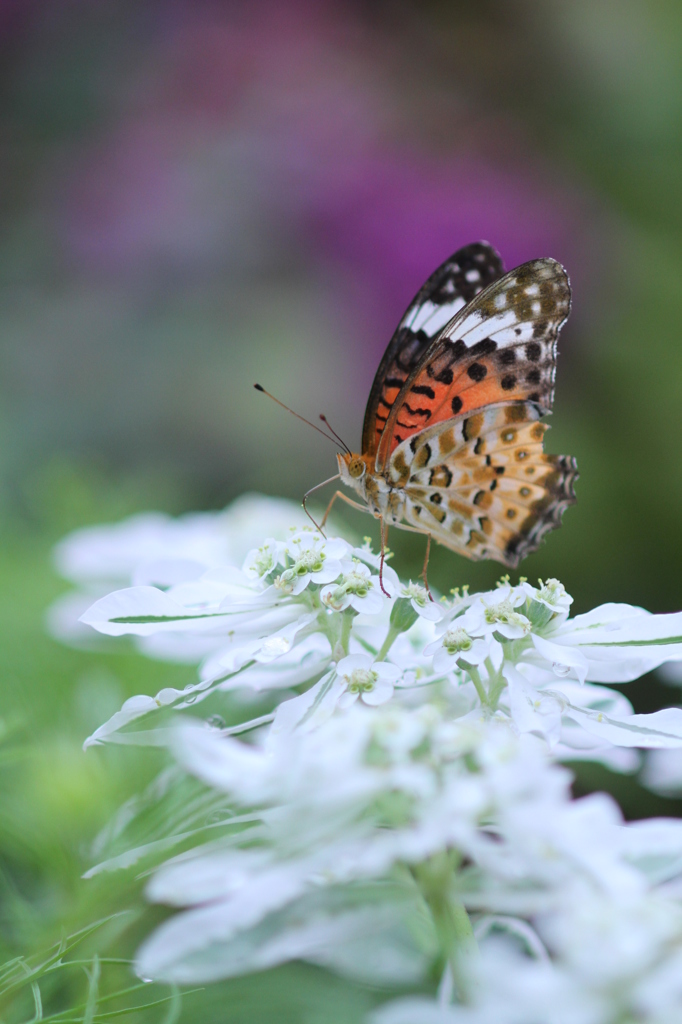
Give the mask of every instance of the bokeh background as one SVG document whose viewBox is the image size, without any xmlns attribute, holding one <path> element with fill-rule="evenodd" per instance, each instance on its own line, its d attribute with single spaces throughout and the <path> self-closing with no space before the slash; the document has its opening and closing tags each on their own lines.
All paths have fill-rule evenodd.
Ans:
<svg viewBox="0 0 682 1024">
<path fill-rule="evenodd" d="M 93 834 L 158 765 L 122 751 L 80 753 L 81 740 L 129 694 L 187 682 L 190 669 L 143 662 L 136 655 L 70 651 L 45 636 L 43 610 L 64 587 L 50 569 L 50 547 L 67 529 L 153 507 L 171 512 L 220 507 L 247 489 L 296 498 L 335 470 L 333 447 L 252 390 L 256 379 L 309 418 L 323 411 L 351 446 L 358 445 L 366 396 L 384 347 L 409 300 L 433 268 L 460 245 L 486 238 L 501 251 L 508 268 L 537 255 L 563 261 L 573 281 L 574 310 L 561 338 L 556 403 L 548 449 L 577 456 L 581 472 L 576 506 L 522 571 L 562 579 L 580 611 L 612 599 L 666 612 L 682 607 L 682 343 L 682 6 L 674 0 L 478 0 L 281 0 L 0 0 L 0 508 L 3 640 L 0 721 L 0 960 L 37 951 L 114 909 L 136 907 L 136 881 L 98 886 L 79 881 Z M 233 985 L 185 1002 L 188 1020 L 356 1020 L 375 996 L 304 968 L 298 973 L 263 975 L 255 987 Z M 650 795 L 635 780 L 582 766 L 575 788 L 609 787 L 630 816 L 679 812 L 679 804 Z M 443 591 L 456 584 L 491 586 L 499 570 L 437 552 L 429 576 Z M 678 693 L 652 677 L 625 690 L 639 712 L 676 702 Z M 421 541 L 393 533 L 397 569 L 415 573 L 423 555 Z M 58 976 L 53 988 L 57 1010 L 80 997 L 86 976 Z M 361 535 L 374 530 L 373 522 L 349 511 L 349 525 Z M 12 1004 L 19 1020 L 33 1012 L 30 992 Z M 139 1017 L 159 1020 L 166 1004 Z"/>
</svg>

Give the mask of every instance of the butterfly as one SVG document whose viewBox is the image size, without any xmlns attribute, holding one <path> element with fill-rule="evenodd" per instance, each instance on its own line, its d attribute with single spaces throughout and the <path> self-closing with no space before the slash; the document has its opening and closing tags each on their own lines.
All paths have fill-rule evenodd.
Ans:
<svg viewBox="0 0 682 1024">
<path fill-rule="evenodd" d="M 366 406 L 360 454 L 347 450 L 337 456 L 340 481 L 359 495 L 362 505 L 338 489 L 329 504 L 322 527 L 337 497 L 381 520 L 382 554 L 388 525 L 417 532 L 470 559 L 492 559 L 513 568 L 559 523 L 566 507 L 575 502 L 576 461 L 571 457 L 543 453 L 543 436 L 548 426 L 540 420 L 552 409 L 558 334 L 570 311 L 570 284 L 564 268 L 552 258 L 534 259 L 505 274 L 501 256 L 485 241 L 461 247 L 430 276 L 404 314 L 379 365 Z"/>
</svg>

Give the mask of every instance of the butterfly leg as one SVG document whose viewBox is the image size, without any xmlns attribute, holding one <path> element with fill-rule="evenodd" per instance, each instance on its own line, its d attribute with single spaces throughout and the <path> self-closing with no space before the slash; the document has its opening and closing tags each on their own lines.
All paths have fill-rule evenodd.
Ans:
<svg viewBox="0 0 682 1024">
<path fill-rule="evenodd" d="M 430 532 L 427 536 L 427 543 L 425 557 L 421 577 L 423 580 L 425 588 L 428 593 L 430 599 L 433 603 L 434 599 L 429 587 L 427 573 L 430 554 L 431 540 L 431 536 Z"/>
<path fill-rule="evenodd" d="M 326 520 L 329 509 L 335 499 L 336 495 L 332 499 L 326 513 L 321 526 L 317 523 L 309 511 L 308 511 L 306 502 L 309 495 L 333 481 L 339 479 L 339 475 L 337 473 L 336 475 L 313 487 L 304 494 L 302 501 L 302 505 L 305 512 L 308 517 L 323 536 L 325 536 L 322 528 Z M 338 490 L 336 494 L 339 494 Z"/>
<path fill-rule="evenodd" d="M 380 559 L 379 576 L 380 588 L 384 595 L 388 597 L 391 596 L 385 588 L 383 581 L 383 571 L 385 559 L 386 545 L 388 534 L 388 526 L 383 518 L 380 519 L 381 554 Z"/>
<path fill-rule="evenodd" d="M 397 522 L 392 525 L 399 529 L 421 535 L 427 534 L 427 547 L 422 572 L 420 575 L 424 582 L 425 587 L 431 600 L 434 600 L 428 584 L 427 571 L 430 555 L 430 550 L 432 535 L 426 531 L 415 528 L 401 522 Z"/>
<path fill-rule="evenodd" d="M 337 499 L 340 498 L 348 505 L 358 510 L 366 513 L 370 512 L 369 508 L 365 505 L 356 502 L 349 498 L 344 492 L 337 490 L 330 501 L 323 517 L 320 528 L 324 527 L 332 507 Z"/>
</svg>

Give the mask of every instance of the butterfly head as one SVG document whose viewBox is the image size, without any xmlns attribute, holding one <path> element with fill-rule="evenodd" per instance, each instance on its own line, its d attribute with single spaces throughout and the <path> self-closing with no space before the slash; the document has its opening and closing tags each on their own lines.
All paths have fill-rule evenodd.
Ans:
<svg viewBox="0 0 682 1024">
<path fill-rule="evenodd" d="M 357 481 L 361 480 L 367 470 L 367 466 L 365 460 L 361 455 L 350 453 L 339 453 L 337 457 L 340 475 L 343 481 L 352 485 Z"/>
<path fill-rule="evenodd" d="M 361 490 L 363 478 L 365 477 L 368 469 L 366 458 L 361 455 L 352 453 L 339 453 L 337 457 L 339 469 L 339 474 L 342 482 L 355 489 Z"/>
</svg>

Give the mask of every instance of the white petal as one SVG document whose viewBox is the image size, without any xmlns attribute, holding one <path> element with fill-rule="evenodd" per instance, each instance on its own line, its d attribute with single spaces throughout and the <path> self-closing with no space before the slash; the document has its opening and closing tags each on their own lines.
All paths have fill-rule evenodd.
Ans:
<svg viewBox="0 0 682 1024">
<path fill-rule="evenodd" d="M 351 550 L 350 545 L 345 541 L 339 538 L 330 538 L 324 542 L 322 549 L 327 559 L 333 559 L 338 560 L 347 558 Z"/>
<path fill-rule="evenodd" d="M 375 615 L 381 612 L 383 607 L 384 599 L 378 591 L 372 590 L 363 598 L 356 595 L 350 595 L 349 600 L 351 607 L 360 614 L 371 615 Z"/>
<path fill-rule="evenodd" d="M 362 693 L 362 699 L 364 703 L 370 706 L 378 706 L 389 701 L 393 695 L 394 691 L 394 687 L 390 683 L 380 684 L 375 685 L 373 689 Z"/>
<path fill-rule="evenodd" d="M 434 602 L 429 600 L 423 604 L 418 604 L 414 599 L 411 602 L 413 608 L 420 617 L 432 622 L 438 622 L 443 618 L 444 610 L 439 605 Z"/>
<path fill-rule="evenodd" d="M 530 627 L 530 622 L 526 625 L 519 625 L 497 622 L 489 625 L 486 632 L 499 634 L 507 639 L 513 640 L 522 638 L 528 634 Z"/>
<path fill-rule="evenodd" d="M 434 672 L 441 674 L 447 673 L 453 671 L 457 668 L 457 661 L 455 656 L 449 654 L 440 644 L 434 645 L 433 644 L 428 647 L 437 647 L 433 659 L 433 664 Z"/>
<path fill-rule="evenodd" d="M 495 642 L 491 637 L 488 641 L 477 637 L 469 650 L 461 651 L 455 656 L 457 661 L 475 666 L 482 664 L 489 655 L 491 648 L 491 644 Z"/>
<path fill-rule="evenodd" d="M 353 654 L 345 657 L 338 662 L 337 669 L 339 676 L 351 675 L 354 670 L 358 669 L 369 670 L 372 666 L 372 657 L 368 654 Z"/>
<path fill-rule="evenodd" d="M 493 638 L 489 646 L 489 655 L 495 671 L 499 671 L 504 659 L 504 650 L 502 644 Z"/>
<path fill-rule="evenodd" d="M 338 699 L 338 707 L 341 709 L 346 709 L 358 701 L 358 693 L 346 690 Z"/>
<path fill-rule="evenodd" d="M 386 682 L 395 683 L 400 677 L 402 673 L 402 669 L 396 665 L 388 662 L 374 662 L 371 669 L 376 673 L 381 683 Z"/>
<path fill-rule="evenodd" d="M 336 559 L 326 559 L 322 569 L 316 572 L 311 572 L 310 577 L 315 583 L 320 584 L 330 583 L 336 580 L 342 575 L 343 571 L 342 563 Z"/>
</svg>

